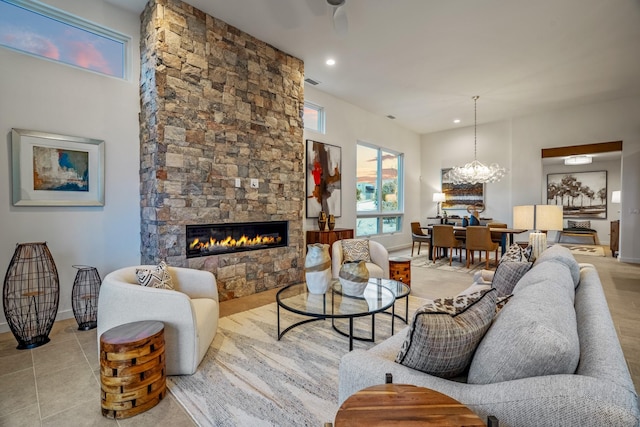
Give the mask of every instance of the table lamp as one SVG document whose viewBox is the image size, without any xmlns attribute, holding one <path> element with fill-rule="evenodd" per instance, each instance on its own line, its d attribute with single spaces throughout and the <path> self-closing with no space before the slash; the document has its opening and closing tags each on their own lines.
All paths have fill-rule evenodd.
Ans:
<svg viewBox="0 0 640 427">
<path fill-rule="evenodd" d="M 619 190 L 612 192 L 611 202 L 614 203 L 621 203 L 621 191 Z"/>
<path fill-rule="evenodd" d="M 514 206 L 513 210 L 514 228 L 518 228 L 534 230 L 529 236 L 529 244 L 532 248 L 532 256 L 534 260 L 547 248 L 547 236 L 546 232 L 550 230 L 563 230 L 563 210 L 562 206 L 550 205 L 526 205 L 524 206 Z"/>
<path fill-rule="evenodd" d="M 440 215 L 440 210 L 441 202 L 447 201 L 446 200 L 446 198 L 445 193 L 437 192 L 433 194 L 433 202 L 437 202 L 437 217 L 441 216 Z"/>
</svg>

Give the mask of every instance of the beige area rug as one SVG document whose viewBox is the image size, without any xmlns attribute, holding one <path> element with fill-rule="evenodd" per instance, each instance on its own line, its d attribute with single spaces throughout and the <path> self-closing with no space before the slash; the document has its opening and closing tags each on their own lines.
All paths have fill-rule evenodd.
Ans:
<svg viewBox="0 0 640 427">
<path fill-rule="evenodd" d="M 560 244 L 567 248 L 575 255 L 584 255 L 604 257 L 606 256 L 604 250 L 603 246 L 599 245 L 583 245 L 569 244 Z"/>
<path fill-rule="evenodd" d="M 267 305 L 220 319 L 216 337 L 196 373 L 190 376 L 168 376 L 167 383 L 171 392 L 200 426 L 250 426 L 254 427 L 269 426 L 320 426 L 327 422 L 333 422 L 338 408 L 338 367 L 341 356 L 348 352 L 348 339 L 332 329 L 330 320 L 322 320 L 298 326 L 277 340 L 277 307 L 275 302 Z M 378 343 L 390 336 L 391 316 L 378 314 L 375 319 L 376 339 Z M 365 317 L 355 321 L 355 335 L 370 335 L 371 317 Z M 304 317 L 281 310 L 282 329 Z M 409 316 L 426 301 L 409 295 Z M 354 348 L 370 348 L 373 343 L 354 340 Z M 404 315 L 404 299 L 396 302 L 396 313 Z M 395 333 L 401 331 L 405 325 L 396 318 Z M 348 322 L 342 321 L 341 330 L 348 330 Z"/>
<path fill-rule="evenodd" d="M 459 261 L 459 256 L 455 253 L 450 267 L 449 264 L 449 258 L 441 258 L 434 261 L 428 259 L 428 255 L 422 254 L 419 256 L 415 256 L 412 258 L 411 265 L 412 269 L 417 268 L 434 269 L 440 271 L 466 273 L 472 275 L 477 271 L 484 269 L 486 265 L 485 259 L 483 254 L 482 262 L 478 262 L 478 252 L 476 252 L 475 259 L 475 263 L 470 265 L 470 269 L 466 267 L 466 260 L 463 252 L 462 262 Z M 489 269 L 494 271 L 496 262 L 494 258 L 495 253 L 492 253 L 490 257 Z"/>
</svg>

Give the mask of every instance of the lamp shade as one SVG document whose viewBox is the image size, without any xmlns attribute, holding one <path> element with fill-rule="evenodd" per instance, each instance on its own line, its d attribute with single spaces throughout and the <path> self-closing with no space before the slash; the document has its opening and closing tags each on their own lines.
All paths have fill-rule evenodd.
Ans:
<svg viewBox="0 0 640 427">
<path fill-rule="evenodd" d="M 522 206 L 514 206 L 513 211 L 514 227 L 531 230 L 562 230 L 563 226 L 563 211 L 561 206 L 551 205 L 526 205 Z"/>
<path fill-rule="evenodd" d="M 446 201 L 446 197 L 444 193 L 443 193 L 435 192 L 437 193 L 433 193 L 433 197 L 432 201 L 435 202 L 442 202 Z"/>
<path fill-rule="evenodd" d="M 619 190 L 612 192 L 611 201 L 613 203 L 621 203 L 621 191 Z"/>
</svg>

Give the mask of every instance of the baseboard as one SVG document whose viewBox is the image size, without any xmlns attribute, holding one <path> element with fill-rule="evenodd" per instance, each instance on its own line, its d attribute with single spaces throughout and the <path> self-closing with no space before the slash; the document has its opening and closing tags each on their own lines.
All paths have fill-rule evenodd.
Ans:
<svg viewBox="0 0 640 427">
<path fill-rule="evenodd" d="M 68 310 L 59 311 L 56 316 L 55 321 L 56 322 L 61 320 L 65 320 L 70 318 L 74 318 L 74 315 L 72 309 L 66 309 Z M 8 324 L 5 320 L 4 322 L 0 323 L 0 333 L 10 332 L 10 329 Z"/>
<path fill-rule="evenodd" d="M 632 263 L 636 264 L 640 264 L 640 258 L 629 258 L 620 256 L 617 257 L 619 262 Z"/>
</svg>

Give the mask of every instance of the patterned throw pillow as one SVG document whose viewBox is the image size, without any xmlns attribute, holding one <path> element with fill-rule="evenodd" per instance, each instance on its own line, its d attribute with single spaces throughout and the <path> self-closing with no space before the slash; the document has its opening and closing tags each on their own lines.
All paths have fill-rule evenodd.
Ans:
<svg viewBox="0 0 640 427">
<path fill-rule="evenodd" d="M 574 228 L 591 229 L 590 220 L 578 221 L 568 220 L 568 228 Z"/>
<path fill-rule="evenodd" d="M 496 313 L 497 315 L 508 302 L 513 295 L 514 294 L 511 294 L 506 296 L 498 297 L 496 301 Z"/>
<path fill-rule="evenodd" d="M 509 262 L 500 262 L 493 277 L 492 285 L 497 291 L 499 297 L 510 295 L 518 282 L 532 267 L 533 263 L 526 261 L 511 261 Z"/>
<path fill-rule="evenodd" d="M 136 275 L 138 282 L 141 286 L 172 290 L 174 289 L 171 277 L 169 273 L 167 264 L 162 260 L 158 266 L 150 268 L 140 268 L 136 269 Z"/>
<path fill-rule="evenodd" d="M 361 239 L 346 239 L 341 241 L 342 242 L 343 256 L 343 261 L 346 262 L 360 261 L 371 262 L 370 254 L 369 249 L 369 241 Z"/>
<path fill-rule="evenodd" d="M 499 262 L 501 263 L 507 261 L 514 261 L 516 262 L 529 260 L 526 256 L 525 249 L 521 248 L 517 243 L 513 243 L 508 249 L 501 258 Z"/>
<path fill-rule="evenodd" d="M 443 378 L 452 378 L 464 373 L 470 363 L 476 348 L 490 325 L 495 314 L 496 306 L 496 293 L 493 288 L 451 298 L 436 300 L 425 305 L 416 311 L 405 340 L 395 361 L 403 365 Z"/>
</svg>

